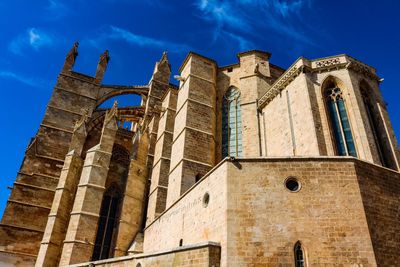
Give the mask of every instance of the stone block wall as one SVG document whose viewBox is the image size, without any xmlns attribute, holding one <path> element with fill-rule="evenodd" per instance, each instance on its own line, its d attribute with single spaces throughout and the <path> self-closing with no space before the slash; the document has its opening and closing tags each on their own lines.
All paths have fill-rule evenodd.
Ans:
<svg viewBox="0 0 400 267">
<path fill-rule="evenodd" d="M 33 255 L 37 255 L 40 244 L 45 228 L 48 216 L 65 157 L 68 151 L 74 125 L 86 109 L 90 115 L 95 107 L 96 101 L 94 96 L 98 91 L 99 85 L 94 83 L 93 78 L 79 75 L 73 72 L 60 73 L 45 114 L 36 136 L 28 147 L 22 164 L 5 210 L 0 228 L 5 227 L 9 236 L 0 235 L 0 251 L 18 252 Z"/>
<path fill-rule="evenodd" d="M 286 158 L 260 158 L 238 160 L 233 162 L 225 161 L 221 163 L 188 191 L 156 220 L 145 229 L 144 252 L 174 249 L 182 238 L 184 246 L 208 240 L 221 243 L 221 266 L 275 265 L 286 266 L 294 266 L 294 246 L 299 240 L 304 248 L 308 264 L 312 266 L 336 266 L 340 264 L 348 266 L 360 264 L 364 266 L 396 266 L 399 229 L 396 219 L 398 215 L 398 193 L 395 184 L 400 178 L 400 174 L 372 164 L 349 157 L 326 157 L 304 158 L 290 157 Z M 285 187 L 285 180 L 289 177 L 295 177 L 300 183 L 301 187 L 298 192 L 292 192 Z M 209 195 L 209 203 L 207 207 L 203 206 L 203 198 L 206 191 Z"/>
<path fill-rule="evenodd" d="M 297 241 L 301 242 L 305 250 L 308 266 L 336 266 L 340 264 L 347 266 L 358 264 L 365 266 L 377 266 L 367 221 L 365 216 L 363 203 L 356 171 L 355 161 L 349 158 L 311 159 L 304 159 L 286 158 L 288 159 L 247 160 L 239 161 L 241 169 L 230 163 L 228 165 L 227 179 L 228 193 L 228 245 L 227 266 L 269 265 L 294 266 L 294 246 Z M 285 180 L 289 177 L 295 177 L 302 184 L 299 192 L 291 192 L 285 186 Z"/>
<path fill-rule="evenodd" d="M 400 226 L 398 222 L 400 217 L 400 188 L 399 190 L 400 177 L 400 173 L 362 162 L 357 162 L 356 167 L 356 173 L 357 175 L 366 216 L 376 259 L 378 266 L 400 266 L 399 250 L 400 246 Z"/>
<path fill-rule="evenodd" d="M 192 267 L 220 267 L 220 247 L 218 243 L 208 242 L 204 243 L 197 244 L 190 246 L 183 246 L 167 251 L 163 251 L 152 254 L 140 254 L 132 256 L 116 258 L 88 263 L 73 265 L 70 267 L 88 267 L 92 266 L 103 267 L 126 267 L 130 266 L 143 267 L 160 267 L 169 266 Z"/>
<path fill-rule="evenodd" d="M 186 59 L 181 69 L 181 76 L 183 77 L 178 94 L 173 137 L 167 199 L 167 208 L 175 201 L 196 182 L 196 177 L 201 177 L 214 166 L 215 162 L 216 104 L 216 65 L 213 61 L 193 53 L 190 53 Z"/>
</svg>

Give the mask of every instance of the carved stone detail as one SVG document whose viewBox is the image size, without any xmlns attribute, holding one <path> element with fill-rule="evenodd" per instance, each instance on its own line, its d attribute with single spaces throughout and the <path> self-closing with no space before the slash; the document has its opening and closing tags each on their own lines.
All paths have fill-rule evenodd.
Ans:
<svg viewBox="0 0 400 267">
<path fill-rule="evenodd" d="M 303 68 L 299 68 L 295 66 L 293 66 L 293 67 L 286 71 L 275 83 L 260 99 L 259 102 L 260 106 L 264 106 L 267 104 L 276 96 L 301 72 Z"/>
<path fill-rule="evenodd" d="M 84 112 L 83 113 L 80 119 L 76 121 L 73 132 L 77 131 L 81 126 L 87 122 L 88 116 L 88 110 L 86 109 L 82 111 Z"/>
<path fill-rule="evenodd" d="M 341 58 L 330 58 L 332 59 L 321 60 L 316 62 L 316 67 L 319 68 L 328 67 L 334 65 L 341 64 L 340 59 Z"/>
<path fill-rule="evenodd" d="M 105 125 L 110 121 L 111 121 L 112 118 L 117 116 L 118 112 L 118 103 L 119 102 L 115 101 L 111 109 L 107 112 L 105 116 L 104 125 Z"/>
</svg>

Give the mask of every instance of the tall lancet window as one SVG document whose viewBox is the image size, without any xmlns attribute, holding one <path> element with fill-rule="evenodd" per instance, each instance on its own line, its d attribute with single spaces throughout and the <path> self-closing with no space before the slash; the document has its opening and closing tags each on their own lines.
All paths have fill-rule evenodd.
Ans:
<svg viewBox="0 0 400 267">
<path fill-rule="evenodd" d="M 295 245 L 294 249 L 295 261 L 295 266 L 298 267 L 305 267 L 305 258 L 303 249 L 301 243 L 298 241 Z"/>
<path fill-rule="evenodd" d="M 116 224 L 117 213 L 121 199 L 121 193 L 116 185 L 112 185 L 104 194 L 101 207 L 100 216 L 98 223 L 98 229 L 94 249 L 92 257 L 92 260 L 106 259 L 112 256 L 113 252 L 111 248 L 112 246 L 112 241 Z"/>
<path fill-rule="evenodd" d="M 241 118 L 240 97 L 240 91 L 236 88 L 230 88 L 226 93 L 223 99 L 222 116 L 222 157 L 231 156 L 240 157 L 242 154 L 242 122 Z"/>
<path fill-rule="evenodd" d="M 326 89 L 326 98 L 327 106 L 332 128 L 332 130 L 338 155 L 344 156 L 348 155 L 352 156 L 357 157 L 357 155 L 349 121 L 347 113 L 343 96 L 342 90 L 336 86 Z"/>
<path fill-rule="evenodd" d="M 360 85 L 361 92 L 363 99 L 369 124 L 373 135 L 377 150 L 379 158 L 381 162 L 382 166 L 390 168 L 397 169 L 396 166 L 390 144 L 389 143 L 389 138 L 387 135 L 382 117 L 380 115 L 379 110 L 377 106 L 379 105 L 373 92 L 373 89 L 371 88 L 363 81 Z"/>
</svg>

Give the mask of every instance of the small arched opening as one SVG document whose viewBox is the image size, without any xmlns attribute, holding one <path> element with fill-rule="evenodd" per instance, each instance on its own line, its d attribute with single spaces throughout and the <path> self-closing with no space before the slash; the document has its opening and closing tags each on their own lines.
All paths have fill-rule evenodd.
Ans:
<svg viewBox="0 0 400 267">
<path fill-rule="evenodd" d="M 306 266 L 306 262 L 304 249 L 300 241 L 297 241 L 294 247 L 295 266 L 296 267 L 304 267 Z"/>
</svg>

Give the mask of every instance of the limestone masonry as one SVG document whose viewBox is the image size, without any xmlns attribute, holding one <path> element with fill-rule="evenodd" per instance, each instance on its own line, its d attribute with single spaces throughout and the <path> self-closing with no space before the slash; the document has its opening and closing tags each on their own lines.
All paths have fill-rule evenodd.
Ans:
<svg viewBox="0 0 400 267">
<path fill-rule="evenodd" d="M 190 52 L 179 69 L 179 87 L 170 83 L 171 71 L 166 52 L 156 64 L 149 84 L 140 86 L 105 85 L 101 82 L 109 60 L 108 51 L 101 55 L 94 78 L 72 70 L 78 51 L 77 42 L 69 52 L 36 135 L 28 146 L 0 224 L 0 266 L 137 266 L 292 266 L 400 266 L 400 152 L 379 87 L 380 79 L 373 68 L 347 55 L 341 55 L 313 60 L 299 58 L 286 70 L 270 63 L 270 53 L 256 50 L 238 53 L 238 63 L 222 67 L 212 59 Z M 142 105 L 118 108 L 116 101 L 112 108 L 99 108 L 106 100 L 125 94 L 141 95 Z"/>
</svg>

